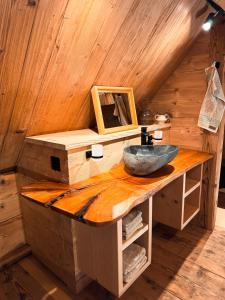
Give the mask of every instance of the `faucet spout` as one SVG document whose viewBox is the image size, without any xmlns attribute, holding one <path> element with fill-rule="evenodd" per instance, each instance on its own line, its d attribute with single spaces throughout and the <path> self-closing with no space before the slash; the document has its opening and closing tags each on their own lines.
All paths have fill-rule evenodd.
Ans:
<svg viewBox="0 0 225 300">
<path fill-rule="evenodd" d="M 141 127 L 141 145 L 146 145 L 153 146 L 153 139 L 154 139 L 152 135 L 151 134 L 147 132 L 147 127 Z"/>
<path fill-rule="evenodd" d="M 147 127 L 141 127 L 141 145 L 147 145 L 147 137 L 148 139 Z"/>
</svg>

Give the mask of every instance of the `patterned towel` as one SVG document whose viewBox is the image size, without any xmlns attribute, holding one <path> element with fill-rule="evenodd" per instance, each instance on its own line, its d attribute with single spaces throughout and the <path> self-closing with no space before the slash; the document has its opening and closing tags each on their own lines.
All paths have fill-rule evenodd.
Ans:
<svg viewBox="0 0 225 300">
<path fill-rule="evenodd" d="M 199 116 L 198 125 L 200 127 L 206 129 L 211 132 L 216 133 L 222 119 L 225 107 L 225 99 L 222 86 L 220 80 L 218 72 L 214 62 L 213 65 L 205 70 L 207 77 L 208 82 L 208 86 L 206 94 L 202 104 Z"/>
</svg>

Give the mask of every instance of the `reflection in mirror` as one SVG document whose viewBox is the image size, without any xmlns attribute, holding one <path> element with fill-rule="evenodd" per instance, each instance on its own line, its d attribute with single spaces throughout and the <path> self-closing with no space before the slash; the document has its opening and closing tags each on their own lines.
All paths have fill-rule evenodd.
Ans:
<svg viewBox="0 0 225 300">
<path fill-rule="evenodd" d="M 92 90 L 91 90 L 93 101 L 97 125 L 99 134 L 106 134 L 138 128 L 137 118 L 134 97 L 133 93 L 133 89 L 128 87 L 119 87 L 97 86 L 93 86 Z"/>
<path fill-rule="evenodd" d="M 109 128 L 113 127 L 122 126 L 128 125 L 132 123 L 131 118 L 129 103 L 128 99 L 128 95 L 124 93 L 112 93 L 100 92 L 99 95 L 101 105 L 104 124 L 105 128 Z"/>
</svg>

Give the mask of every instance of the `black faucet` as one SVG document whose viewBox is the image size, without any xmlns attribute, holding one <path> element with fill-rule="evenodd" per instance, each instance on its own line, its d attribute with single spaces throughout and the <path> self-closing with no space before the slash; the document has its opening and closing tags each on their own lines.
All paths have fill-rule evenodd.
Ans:
<svg viewBox="0 0 225 300">
<path fill-rule="evenodd" d="M 153 136 L 147 132 L 147 127 L 141 127 L 141 145 L 153 145 Z"/>
</svg>

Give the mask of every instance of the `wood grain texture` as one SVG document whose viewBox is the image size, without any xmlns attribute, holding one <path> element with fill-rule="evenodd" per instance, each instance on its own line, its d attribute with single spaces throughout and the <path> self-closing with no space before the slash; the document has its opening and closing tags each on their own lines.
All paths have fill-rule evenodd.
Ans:
<svg viewBox="0 0 225 300">
<path fill-rule="evenodd" d="M 36 11 L 36 7 L 27 6 L 27 0 L 22 0 L 12 1 L 0 1 L 1 6 L 0 10 L 3 14 L 2 18 L 1 27 L 2 32 L 1 41 L 0 80 L 0 118 L 1 122 L 0 137 L 0 150 L 5 140 L 5 135 L 8 130 L 10 120 L 14 105 L 14 100 L 16 96 L 23 68 L 33 24 Z M 1 164 L 3 161 L 3 157 L 1 156 Z"/>
<path fill-rule="evenodd" d="M 15 177 L 15 174 L 10 174 L 0 175 L 0 260 L 6 255 L 17 248 L 25 244 L 25 240 L 23 228 L 21 212 L 19 204 L 18 194 Z"/>
<path fill-rule="evenodd" d="M 206 151 L 211 153 L 215 153 L 214 158 L 212 162 L 211 169 L 209 175 L 209 186 L 208 193 L 206 196 L 207 218 L 207 227 L 212 230 L 215 226 L 219 187 L 221 165 L 223 148 L 224 139 L 225 117 L 224 115 L 220 125 L 220 126 L 216 134 L 212 134 L 212 133 L 205 130 L 204 133 L 203 151 Z M 221 22 L 214 26 L 210 36 L 210 61 L 219 61 L 220 63 L 219 73 L 223 91 L 225 91 L 225 54 L 225 46 L 224 25 L 225 19 L 224 16 L 221 20 Z"/>
<path fill-rule="evenodd" d="M 188 225 L 182 232 L 174 231 L 164 226 L 160 226 L 153 229 L 153 251 L 152 264 L 127 291 L 120 299 L 123 300 L 129 300 L 133 299 L 137 300 L 150 299 L 164 300 L 215 299 L 224 299 L 225 274 L 224 269 L 224 238 L 225 230 L 217 227 L 212 233 L 208 231 L 195 226 Z M 96 282 L 93 282 L 78 295 L 71 295 L 62 283 L 54 276 L 33 257 L 31 256 L 0 273 L 0 291 L 1 299 L 11 299 L 20 300 L 19 295 L 22 295 L 23 299 L 37 299 L 48 297 L 48 299 L 77 300 L 114 300 L 113 296 Z"/>
<path fill-rule="evenodd" d="M 90 90 L 93 84 L 104 85 L 133 86 L 136 99 L 138 101 L 154 93 L 164 81 L 184 55 L 189 45 L 194 40 L 207 13 L 204 0 L 168 0 L 164 1 L 142 0 L 94 0 L 64 0 L 60 1 L 52 0 L 41 0 L 34 6 L 24 5 L 28 2 L 24 0 L 9 1 L 1 0 L 1 12 L 3 16 L 0 25 L 2 44 L 6 44 L 4 54 L 0 53 L 2 68 L 1 79 L 2 85 L 1 90 L 4 94 L 1 103 L 0 118 L 5 126 L 1 126 L 0 151 L 1 157 L 0 168 L 3 169 L 15 165 L 25 136 L 73 129 L 88 128 L 94 115 L 90 97 Z"/>
<path fill-rule="evenodd" d="M 89 283 L 89 279 L 80 272 L 77 261 L 76 232 L 76 222 L 67 217 L 52 210 L 49 210 L 44 207 L 21 197 L 20 201 L 21 205 L 21 209 L 23 216 L 26 241 L 30 246 L 35 257 L 39 258 L 44 265 L 61 279 L 68 287 L 72 291 L 78 292 Z M 18 174 L 17 181 L 18 188 L 25 185 L 35 182 L 36 181 L 32 178 Z M 42 233 L 40 236 L 40 229 Z"/>
<path fill-rule="evenodd" d="M 164 113 L 168 113 L 172 116 L 171 123 L 171 131 L 170 135 L 171 143 L 185 147 L 189 147 L 215 154 L 213 163 L 206 168 L 204 184 L 203 185 L 203 198 L 207 212 L 203 212 L 202 221 L 208 229 L 213 229 L 215 225 L 216 211 L 221 163 L 223 145 L 224 129 L 225 120 L 223 119 L 221 125 L 216 134 L 211 133 L 198 127 L 198 121 L 199 113 L 207 88 L 207 83 L 205 75 L 205 69 L 215 61 L 220 61 L 220 65 L 219 72 L 222 85 L 224 89 L 224 55 L 225 51 L 224 24 L 224 18 L 221 18 L 218 22 L 212 29 L 210 33 L 201 33 L 194 44 L 181 63 L 156 94 L 149 102 L 145 101 L 146 105 L 155 112 Z"/>
<path fill-rule="evenodd" d="M 95 132 L 89 129 L 87 129 L 50 134 L 31 138 L 26 138 L 25 144 L 18 164 L 18 171 L 23 174 L 44 180 L 63 182 L 71 184 L 78 182 L 107 171 L 122 161 L 123 153 L 123 149 L 130 145 L 140 145 L 141 136 L 141 129 L 140 129 L 105 135 L 99 135 Z M 102 159 L 98 160 L 92 159 L 87 159 L 85 152 L 91 150 L 91 144 L 102 143 L 104 154 Z M 152 125 L 148 127 L 148 132 L 157 129 L 163 129 L 163 140 L 156 143 L 158 144 L 170 144 L 170 140 L 169 125 Z M 55 170 L 52 165 L 51 156 L 58 158 L 60 163 L 60 170 Z"/>
<path fill-rule="evenodd" d="M 156 94 L 150 101 L 145 103 L 150 109 L 156 113 L 169 113 L 171 117 L 171 143 L 185 147 L 189 147 L 201 150 L 203 149 L 204 135 L 204 131 L 197 126 L 200 108 L 206 92 L 206 87 L 205 68 L 210 65 L 210 59 L 209 50 L 210 38 L 209 34 L 201 33 L 190 50 L 181 63 Z"/>
<path fill-rule="evenodd" d="M 100 135 L 94 131 L 90 129 L 86 129 L 71 131 L 62 132 L 43 135 L 34 136 L 26 138 L 26 142 L 29 143 L 47 147 L 63 150 L 73 150 L 77 149 L 95 144 L 107 142 L 111 142 L 131 137 L 130 138 L 141 135 L 141 125 L 136 129 L 125 131 L 104 135 Z M 156 130 L 170 129 L 171 125 L 169 123 L 161 125 L 155 124 L 147 126 L 147 131 L 152 133 Z"/>
<path fill-rule="evenodd" d="M 225 10 L 225 1 L 223 0 L 215 0 L 215 4 L 216 2 L 221 8 Z"/>
<path fill-rule="evenodd" d="M 154 194 L 173 180 L 181 175 L 188 170 L 197 165 L 207 161 L 212 157 L 209 154 L 192 150 L 181 149 L 175 159 L 169 164 L 165 166 L 151 175 L 146 177 L 135 177 L 127 173 L 123 164 L 120 164 L 108 172 L 99 175 L 73 185 L 57 184 L 57 189 L 54 188 L 55 183 L 34 183 L 22 188 L 21 194 L 26 198 L 51 208 L 59 212 L 67 215 L 76 220 L 89 223 L 94 225 L 98 225 L 113 222 L 128 213 L 132 208 L 141 203 Z M 62 189 L 65 192 L 62 194 Z"/>
</svg>

